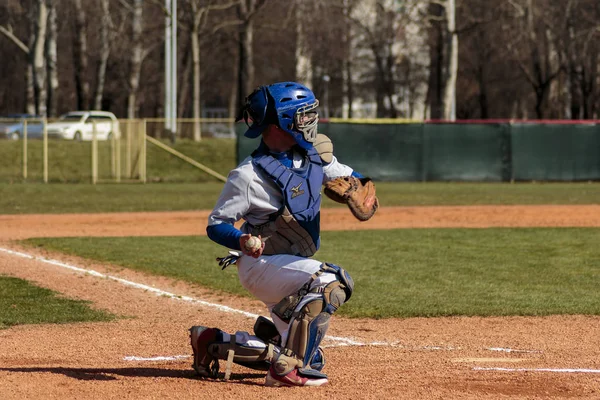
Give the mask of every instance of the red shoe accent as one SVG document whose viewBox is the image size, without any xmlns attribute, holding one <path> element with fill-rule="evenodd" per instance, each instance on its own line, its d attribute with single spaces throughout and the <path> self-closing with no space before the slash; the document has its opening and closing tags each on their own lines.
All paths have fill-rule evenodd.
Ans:
<svg viewBox="0 0 600 400">
<path fill-rule="evenodd" d="M 284 387 L 311 386 L 320 386 L 324 385 L 328 383 L 328 378 L 312 378 L 304 376 L 299 375 L 297 368 L 293 369 L 292 371 L 285 375 L 279 375 L 274 372 L 273 367 L 271 367 L 268 372 L 265 382 L 265 386 L 277 387 L 286 386 Z"/>
</svg>

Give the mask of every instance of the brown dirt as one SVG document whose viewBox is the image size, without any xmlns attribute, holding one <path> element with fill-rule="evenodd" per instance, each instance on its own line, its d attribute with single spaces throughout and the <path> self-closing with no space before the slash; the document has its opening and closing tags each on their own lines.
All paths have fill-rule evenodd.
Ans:
<svg viewBox="0 0 600 400">
<path fill-rule="evenodd" d="M 29 325 L 0 330 L 0 399 L 42 398 L 47 399 L 179 398 L 248 399 L 283 398 L 371 399 L 390 398 L 415 399 L 543 399 L 600 398 L 600 362 L 600 318 L 581 316 L 486 318 L 422 318 L 387 320 L 351 320 L 335 317 L 328 334 L 366 343 L 383 342 L 395 345 L 331 347 L 326 350 L 330 385 L 320 388 L 275 389 L 263 387 L 264 373 L 235 366 L 231 381 L 196 379 L 190 367 L 190 357 L 171 361 L 125 361 L 126 356 L 148 357 L 186 355 L 191 353 L 187 330 L 193 324 L 217 326 L 229 331 L 251 329 L 253 321 L 247 317 L 168 297 L 43 262 L 0 251 L 0 274 L 16 276 L 57 291 L 68 297 L 89 300 L 98 308 L 126 317 L 113 322 L 58 325 Z M 22 248 L 10 240 L 46 236 L 80 236 L 179 235 L 203 234 L 207 212 L 0 216 L 0 247 L 60 261 L 143 284 L 183 296 L 188 296 L 254 313 L 264 312 L 259 302 L 216 294 L 202 288 L 73 257 Z M 373 220 L 363 223 L 354 222 L 346 209 L 328 209 L 323 212 L 323 229 L 379 229 L 383 228 L 529 226 L 600 226 L 600 205 L 585 206 L 419 207 L 382 208 Z M 547 369 L 588 369 L 592 373 L 482 370 L 478 368 Z M 491 348 L 522 350 L 518 352 L 495 351 Z"/>
</svg>

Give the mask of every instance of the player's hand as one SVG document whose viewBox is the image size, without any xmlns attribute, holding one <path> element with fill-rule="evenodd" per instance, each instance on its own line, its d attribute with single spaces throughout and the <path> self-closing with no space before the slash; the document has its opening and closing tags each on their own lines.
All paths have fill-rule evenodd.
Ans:
<svg viewBox="0 0 600 400">
<path fill-rule="evenodd" d="M 265 243 L 261 240 L 261 236 L 253 236 L 250 234 L 243 234 L 240 238 L 240 248 L 243 253 L 254 258 L 257 258 L 261 256 L 263 252 L 265 247 Z M 256 246 L 251 243 L 256 239 L 260 240 L 260 245 Z M 255 238 L 251 240 L 250 238 Z"/>
</svg>

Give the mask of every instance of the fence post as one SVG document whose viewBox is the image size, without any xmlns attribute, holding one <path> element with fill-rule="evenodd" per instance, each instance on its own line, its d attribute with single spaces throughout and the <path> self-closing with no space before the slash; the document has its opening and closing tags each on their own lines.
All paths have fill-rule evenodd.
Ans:
<svg viewBox="0 0 600 400">
<path fill-rule="evenodd" d="M 48 142 L 47 121 L 45 117 L 43 120 L 43 177 L 44 183 L 48 183 Z"/>
<path fill-rule="evenodd" d="M 142 121 L 142 125 L 141 146 L 140 152 L 141 150 L 140 165 L 140 176 L 142 179 L 142 183 L 146 183 L 147 179 L 146 172 L 146 134 L 147 129 L 146 118 Z"/>
<path fill-rule="evenodd" d="M 132 121 L 128 119 L 126 123 L 127 129 L 127 133 L 126 154 L 126 166 L 127 176 L 130 180 L 132 178 L 133 174 L 131 162 L 131 126 L 133 122 Z"/>
<path fill-rule="evenodd" d="M 115 142 L 116 138 L 115 125 L 114 121 L 111 121 L 111 132 L 110 143 L 111 165 L 111 178 L 112 178 L 116 180 L 116 156 L 115 151 L 116 147 Z"/>
<path fill-rule="evenodd" d="M 24 119 L 23 122 L 23 175 L 23 179 L 26 180 L 28 175 L 28 158 L 27 137 L 27 120 Z"/>
<path fill-rule="evenodd" d="M 98 158 L 97 149 L 97 138 L 96 123 L 94 119 L 92 122 L 93 126 L 92 131 L 92 184 L 96 184 L 97 183 L 98 173 L 98 161 L 97 156 Z"/>
<path fill-rule="evenodd" d="M 119 182 L 121 181 L 121 135 L 120 124 L 119 126 L 119 137 L 116 141 L 116 181 Z"/>
</svg>

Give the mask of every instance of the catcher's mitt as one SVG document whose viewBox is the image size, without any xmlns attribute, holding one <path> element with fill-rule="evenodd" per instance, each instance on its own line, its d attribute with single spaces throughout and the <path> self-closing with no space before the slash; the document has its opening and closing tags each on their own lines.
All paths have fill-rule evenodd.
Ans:
<svg viewBox="0 0 600 400">
<path fill-rule="evenodd" d="M 350 210 L 355 217 L 361 221 L 365 221 L 371 218 L 376 211 L 379 205 L 375 190 L 375 186 L 370 178 L 357 178 L 350 176 L 336 178 L 326 183 L 324 192 L 328 197 L 337 202 L 347 204 Z"/>
</svg>

